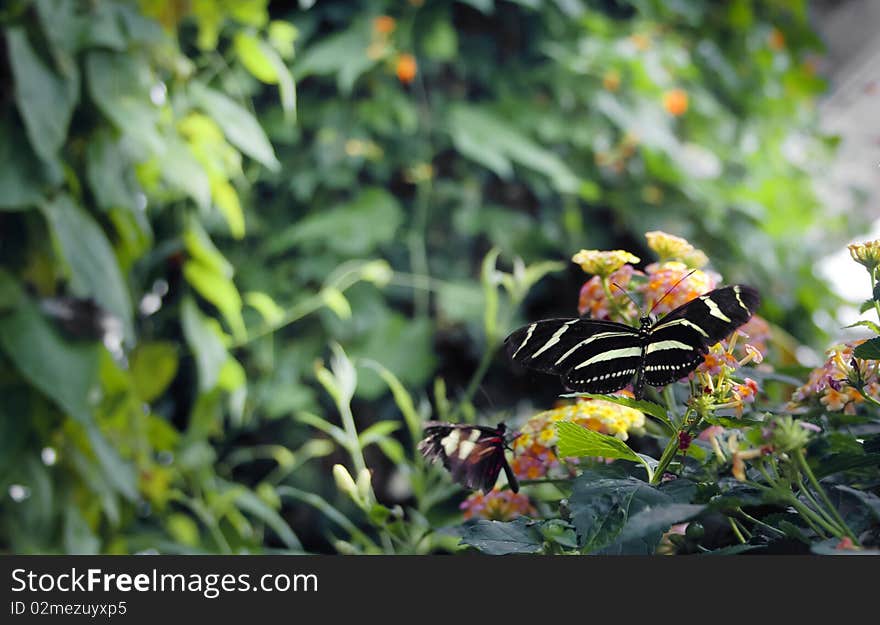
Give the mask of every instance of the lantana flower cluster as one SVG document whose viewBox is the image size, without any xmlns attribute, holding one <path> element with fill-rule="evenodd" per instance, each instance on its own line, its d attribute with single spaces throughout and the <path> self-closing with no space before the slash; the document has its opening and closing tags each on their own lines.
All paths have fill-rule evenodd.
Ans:
<svg viewBox="0 0 880 625">
<path fill-rule="evenodd" d="M 864 393 L 880 401 L 880 371 L 878 371 L 878 361 L 853 359 L 853 350 L 865 340 L 855 340 L 835 346 L 826 351 L 826 360 L 822 365 L 811 372 L 806 383 L 794 391 L 788 407 L 793 410 L 807 407 L 816 401 L 828 411 L 853 415 L 866 400 L 857 387 L 858 384 Z"/>
<path fill-rule="evenodd" d="M 510 465 L 519 480 L 530 480 L 551 477 L 567 477 L 571 475 L 570 470 L 559 459 L 556 447 L 558 436 L 555 424 L 560 421 L 569 421 L 599 432 L 626 440 L 630 432 L 640 430 L 645 425 L 645 415 L 640 411 L 602 400 L 580 398 L 574 402 L 563 404 L 533 416 L 519 430 L 520 434 L 512 443 L 513 457 Z M 478 491 L 471 494 L 460 506 L 465 519 L 482 518 L 497 520 L 509 520 L 534 511 L 529 499 L 525 494 L 496 488 L 485 494 Z"/>
</svg>

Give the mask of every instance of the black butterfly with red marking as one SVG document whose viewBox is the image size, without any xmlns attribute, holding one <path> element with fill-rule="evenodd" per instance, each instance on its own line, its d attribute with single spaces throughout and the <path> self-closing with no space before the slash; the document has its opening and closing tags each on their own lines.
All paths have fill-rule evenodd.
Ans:
<svg viewBox="0 0 880 625">
<path fill-rule="evenodd" d="M 519 484 L 505 456 L 505 450 L 520 433 L 509 432 L 503 422 L 494 427 L 430 421 L 425 423 L 425 438 L 420 442 L 418 447 L 427 460 L 434 461 L 441 460 L 446 469 L 450 472 L 454 480 L 469 489 L 480 489 L 485 493 L 492 489 L 502 469 L 506 475 L 509 486 L 513 492 L 518 492 Z"/>
<path fill-rule="evenodd" d="M 641 399 L 646 384 L 657 387 L 676 381 L 696 369 L 711 346 L 725 338 L 750 318 L 759 305 L 760 297 L 754 288 L 744 285 L 735 285 L 717 289 L 689 301 L 658 320 L 649 315 L 641 317 L 639 329 L 611 321 L 587 319 L 552 319 L 535 322 L 516 330 L 504 340 L 510 358 L 525 367 L 561 376 L 564 385 L 575 392 L 608 393 L 623 389 L 634 377 L 634 396 Z"/>
</svg>

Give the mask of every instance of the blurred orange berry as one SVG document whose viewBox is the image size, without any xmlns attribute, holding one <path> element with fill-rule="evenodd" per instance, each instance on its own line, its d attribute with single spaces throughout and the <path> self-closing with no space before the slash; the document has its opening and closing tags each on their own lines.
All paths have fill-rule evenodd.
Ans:
<svg viewBox="0 0 880 625">
<path fill-rule="evenodd" d="M 663 94 L 663 103 L 664 107 L 668 113 L 674 116 L 682 116 L 688 109 L 688 95 L 686 91 L 682 89 L 672 89 Z"/>
<path fill-rule="evenodd" d="M 397 60 L 395 71 L 398 78 L 402 83 L 407 84 L 411 83 L 417 74 L 417 65 L 415 57 L 410 54 L 401 54 Z"/>
<path fill-rule="evenodd" d="M 603 77 L 603 85 L 605 89 L 612 92 L 617 91 L 620 86 L 621 80 L 620 74 L 615 70 L 609 70 Z"/>
<path fill-rule="evenodd" d="M 772 49 L 777 51 L 782 50 L 785 46 L 785 38 L 783 34 L 779 29 L 773 28 L 770 33 L 769 38 L 769 45 Z"/>
<path fill-rule="evenodd" d="M 396 27 L 396 20 L 389 16 L 383 15 L 375 18 L 373 21 L 373 27 L 376 32 L 383 35 L 387 35 L 393 32 Z"/>
</svg>

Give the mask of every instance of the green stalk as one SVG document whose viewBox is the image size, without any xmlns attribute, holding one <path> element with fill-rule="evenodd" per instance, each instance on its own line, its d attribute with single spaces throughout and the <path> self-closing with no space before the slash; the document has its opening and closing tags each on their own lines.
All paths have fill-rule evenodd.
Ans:
<svg viewBox="0 0 880 625">
<path fill-rule="evenodd" d="M 858 540 L 839 513 L 833 504 L 825 491 L 821 486 L 810 468 L 803 453 L 803 449 L 795 449 L 793 454 L 800 468 L 819 495 L 822 500 L 828 508 L 828 510 L 844 532 L 857 546 L 861 546 Z"/>
</svg>

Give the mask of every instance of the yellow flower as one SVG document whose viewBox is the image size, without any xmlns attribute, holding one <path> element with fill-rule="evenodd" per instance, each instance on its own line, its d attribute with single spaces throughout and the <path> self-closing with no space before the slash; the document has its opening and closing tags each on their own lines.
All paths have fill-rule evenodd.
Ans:
<svg viewBox="0 0 880 625">
<path fill-rule="evenodd" d="M 648 246 L 657 253 L 661 262 L 672 260 L 683 261 L 688 267 L 697 268 L 705 266 L 709 260 L 705 254 L 683 238 L 660 231 L 652 231 L 645 234 Z"/>
<path fill-rule="evenodd" d="M 640 259 L 632 254 L 623 250 L 604 251 L 594 250 L 582 250 L 572 257 L 573 262 L 580 265 L 584 272 L 606 278 L 612 273 L 627 264 L 639 263 Z"/>
<path fill-rule="evenodd" d="M 865 266 L 868 270 L 873 272 L 880 264 L 880 239 L 860 244 L 851 244 L 848 246 L 851 256 L 856 262 Z"/>
<path fill-rule="evenodd" d="M 543 419 L 551 422 L 562 421 L 570 421 L 599 432 L 615 436 L 623 440 L 627 440 L 629 431 L 643 427 L 645 423 L 645 416 L 641 411 L 604 400 L 592 399 L 582 399 L 574 404 L 564 406 L 540 413 L 533 419 Z"/>
</svg>

